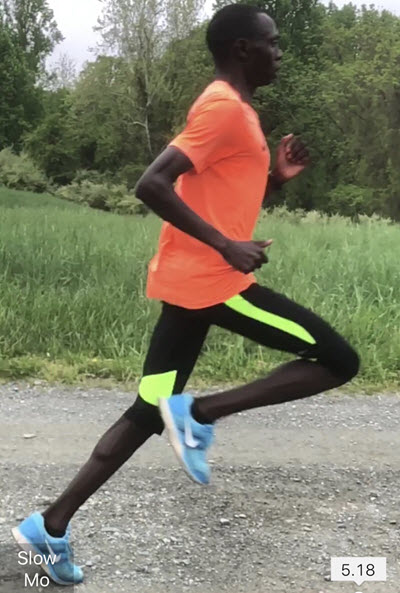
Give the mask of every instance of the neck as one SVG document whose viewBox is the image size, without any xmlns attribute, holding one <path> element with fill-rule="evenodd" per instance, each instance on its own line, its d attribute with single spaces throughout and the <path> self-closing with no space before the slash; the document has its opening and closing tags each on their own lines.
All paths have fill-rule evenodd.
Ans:
<svg viewBox="0 0 400 593">
<path fill-rule="evenodd" d="M 255 89 L 251 87 L 245 79 L 243 72 L 237 71 L 233 71 L 229 72 L 218 67 L 216 67 L 215 73 L 214 80 L 222 80 L 228 83 L 237 90 L 241 97 L 243 101 L 249 103 L 251 106 L 252 99 Z"/>
</svg>

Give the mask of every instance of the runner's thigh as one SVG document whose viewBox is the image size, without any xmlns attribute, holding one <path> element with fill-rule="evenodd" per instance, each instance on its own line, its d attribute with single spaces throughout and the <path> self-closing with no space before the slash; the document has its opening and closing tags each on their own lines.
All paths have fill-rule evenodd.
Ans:
<svg viewBox="0 0 400 593">
<path fill-rule="evenodd" d="M 358 372 L 360 360 L 357 353 L 344 338 L 325 321 L 312 311 L 289 299 L 285 296 L 259 284 L 253 284 L 246 290 L 227 301 L 217 308 L 213 320 L 214 324 L 234 332 L 270 348 L 295 354 L 301 357 L 317 361 L 327 367 L 335 373 L 348 380 Z"/>
</svg>

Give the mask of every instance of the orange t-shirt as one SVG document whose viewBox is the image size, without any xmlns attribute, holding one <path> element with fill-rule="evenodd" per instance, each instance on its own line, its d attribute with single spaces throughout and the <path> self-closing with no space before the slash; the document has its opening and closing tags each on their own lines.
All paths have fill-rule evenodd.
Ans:
<svg viewBox="0 0 400 593">
<path fill-rule="evenodd" d="M 180 176 L 176 183 L 175 192 L 196 213 L 230 239 L 244 241 L 251 241 L 266 190 L 270 160 L 270 153 L 256 112 L 250 105 L 242 100 L 238 91 L 225 81 L 217 80 L 209 85 L 193 104 L 188 114 L 186 128 L 168 145 L 176 147 L 190 159 L 194 168 Z M 249 287 L 255 280 L 254 274 L 245 274 L 236 270 L 214 249 L 174 227 L 169 222 L 164 222 L 159 239 L 158 252 L 149 264 L 147 296 L 189 309 L 203 308 L 223 302 Z"/>
</svg>

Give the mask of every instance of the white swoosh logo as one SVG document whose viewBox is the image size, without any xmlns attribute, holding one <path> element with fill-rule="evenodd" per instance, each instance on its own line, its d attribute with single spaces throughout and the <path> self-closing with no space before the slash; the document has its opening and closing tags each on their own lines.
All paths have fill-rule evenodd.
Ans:
<svg viewBox="0 0 400 593">
<path fill-rule="evenodd" d="M 50 553 L 50 557 L 49 559 L 52 565 L 53 565 L 60 561 L 61 557 L 61 555 L 56 555 L 49 544 L 49 543 L 45 537 L 45 543 Z"/>
<path fill-rule="evenodd" d="M 201 442 L 195 439 L 194 439 L 192 431 L 190 422 L 190 418 L 186 416 L 184 420 L 185 430 L 185 444 L 190 448 L 197 448 L 200 443 Z"/>
</svg>

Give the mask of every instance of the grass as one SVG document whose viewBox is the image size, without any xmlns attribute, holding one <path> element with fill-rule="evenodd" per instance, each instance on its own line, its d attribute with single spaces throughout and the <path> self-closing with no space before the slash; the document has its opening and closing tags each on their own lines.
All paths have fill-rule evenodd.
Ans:
<svg viewBox="0 0 400 593">
<path fill-rule="evenodd" d="M 139 378 L 152 331 L 160 310 L 159 303 L 147 300 L 145 294 L 147 265 L 156 249 L 160 223 L 157 217 L 135 218 L 97 212 L 50 196 L 0 189 L 0 376 L 7 378 L 35 377 L 71 383 L 89 378 L 136 382 Z M 260 282 L 312 309 L 342 333 L 359 352 L 362 360 L 361 373 L 349 389 L 395 389 L 399 386 L 400 348 L 400 269 L 398 265 L 399 226 L 364 218 L 361 225 L 339 217 L 329 221 L 312 212 L 301 220 L 294 214 L 262 214 L 255 238 L 275 240 L 270 252 L 270 262 L 257 275 Z M 245 382 L 260 377 L 280 363 L 292 359 L 292 355 L 268 350 L 218 328 L 212 328 L 191 381 L 199 385 Z"/>
</svg>

